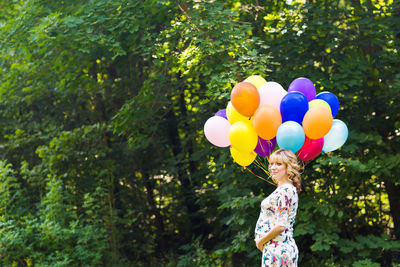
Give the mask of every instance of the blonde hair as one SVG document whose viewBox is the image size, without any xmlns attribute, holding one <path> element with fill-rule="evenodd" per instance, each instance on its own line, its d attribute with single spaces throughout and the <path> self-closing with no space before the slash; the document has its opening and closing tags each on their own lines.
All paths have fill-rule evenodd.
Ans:
<svg viewBox="0 0 400 267">
<path fill-rule="evenodd" d="M 298 193 L 302 191 L 301 187 L 300 170 L 301 168 L 298 161 L 297 157 L 292 151 L 284 149 L 278 149 L 270 155 L 269 160 L 270 163 L 284 163 L 287 169 L 288 178 L 293 184 L 296 188 Z"/>
</svg>

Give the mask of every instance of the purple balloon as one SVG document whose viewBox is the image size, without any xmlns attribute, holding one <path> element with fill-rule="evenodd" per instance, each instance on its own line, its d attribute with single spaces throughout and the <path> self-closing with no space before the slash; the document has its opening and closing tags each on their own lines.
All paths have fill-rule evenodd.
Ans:
<svg viewBox="0 0 400 267">
<path fill-rule="evenodd" d="M 226 113 L 226 109 L 221 109 L 223 110 L 219 110 L 219 111 L 215 113 L 215 116 L 219 116 L 224 118 L 228 120 L 227 117 Z"/>
<path fill-rule="evenodd" d="M 308 101 L 310 101 L 316 98 L 316 89 L 312 81 L 306 78 L 301 77 L 294 80 L 290 85 L 287 92 L 296 91 L 303 93 L 306 97 Z"/>
<path fill-rule="evenodd" d="M 262 157 L 266 157 L 270 155 L 273 152 L 276 145 L 276 138 L 274 138 L 270 140 L 265 140 L 260 137 L 258 137 L 258 142 L 256 147 L 254 150 L 258 155 Z"/>
</svg>

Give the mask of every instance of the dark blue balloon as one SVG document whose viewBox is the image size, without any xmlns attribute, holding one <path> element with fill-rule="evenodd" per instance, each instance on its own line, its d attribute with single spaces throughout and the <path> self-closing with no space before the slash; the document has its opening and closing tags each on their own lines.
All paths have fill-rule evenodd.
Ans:
<svg viewBox="0 0 400 267">
<path fill-rule="evenodd" d="M 332 116 L 335 117 L 338 112 L 339 108 L 339 101 L 337 97 L 333 93 L 329 92 L 321 92 L 315 97 L 318 99 L 320 99 L 326 101 L 330 106 L 332 112 Z"/>
<path fill-rule="evenodd" d="M 281 113 L 282 117 L 282 122 L 290 121 L 294 121 L 300 124 L 302 124 L 302 123 L 304 116 L 308 110 L 309 106 L 308 101 L 306 97 L 303 93 L 295 91 L 293 91 L 286 94 L 281 101 L 280 108 Z"/>
</svg>

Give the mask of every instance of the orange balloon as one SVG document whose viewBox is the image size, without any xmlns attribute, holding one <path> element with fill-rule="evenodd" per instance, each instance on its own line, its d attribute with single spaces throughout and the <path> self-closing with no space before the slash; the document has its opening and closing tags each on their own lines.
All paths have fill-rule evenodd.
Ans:
<svg viewBox="0 0 400 267">
<path fill-rule="evenodd" d="M 254 114 L 253 119 L 253 126 L 258 135 L 265 140 L 269 140 L 275 137 L 277 133 L 279 127 L 282 123 L 281 113 L 273 106 L 269 105 L 263 105 L 258 108 Z"/>
<path fill-rule="evenodd" d="M 234 107 L 238 112 L 244 116 L 248 117 L 252 116 L 257 109 L 259 105 L 260 101 L 260 96 L 257 89 L 253 84 L 246 82 L 241 82 L 236 84 L 232 90 L 231 95 L 231 101 Z"/>
<path fill-rule="evenodd" d="M 324 137 L 328 133 L 332 126 L 333 120 L 332 114 L 327 108 L 320 106 L 316 106 L 309 110 L 308 110 L 303 119 L 303 128 L 306 136 L 311 139 L 318 139 Z"/>
</svg>

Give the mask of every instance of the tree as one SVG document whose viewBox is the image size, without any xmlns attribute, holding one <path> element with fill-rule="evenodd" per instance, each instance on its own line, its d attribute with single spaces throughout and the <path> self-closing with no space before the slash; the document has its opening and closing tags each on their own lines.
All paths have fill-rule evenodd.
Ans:
<svg viewBox="0 0 400 267">
<path fill-rule="evenodd" d="M 304 193 L 300 195 L 300 208 L 295 228 L 296 240 L 301 252 L 300 264 L 309 266 L 387 265 L 395 262 L 399 248 L 398 238 L 399 216 L 397 197 L 400 186 L 397 181 L 399 155 L 399 108 L 397 91 L 400 85 L 397 62 L 399 44 L 397 31 L 399 6 L 393 1 L 230 1 L 135 1 L 119 0 L 61 1 L 26 0 L 22 1 L 3 1 L 0 6 L 0 140 L 3 156 L 0 165 L 0 262 L 5 265 L 128 266 L 160 265 L 179 266 L 250 266 L 258 264 L 260 256 L 254 245 L 253 234 L 261 200 L 274 189 L 249 173 L 245 173 L 232 162 L 227 150 L 213 148 L 205 139 L 202 130 L 205 121 L 228 103 L 231 87 L 249 75 L 258 74 L 280 83 L 286 88 L 295 77 L 306 76 L 316 83 L 317 89 L 331 91 L 339 97 L 342 105 L 338 115 L 350 126 L 350 138 L 342 149 L 320 157 L 306 167 L 303 176 Z"/>
</svg>

